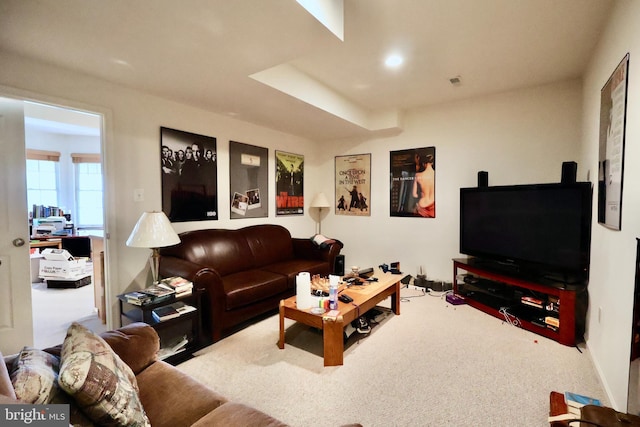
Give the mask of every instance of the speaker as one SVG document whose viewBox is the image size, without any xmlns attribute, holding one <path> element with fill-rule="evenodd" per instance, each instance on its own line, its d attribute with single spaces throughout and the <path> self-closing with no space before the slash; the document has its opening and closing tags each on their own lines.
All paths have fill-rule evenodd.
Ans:
<svg viewBox="0 0 640 427">
<path fill-rule="evenodd" d="M 344 276 L 345 272 L 345 256 L 343 255 L 337 255 L 334 264 L 334 270 L 333 274 L 340 276 Z"/>
<path fill-rule="evenodd" d="M 572 161 L 562 163 L 562 168 L 561 183 L 565 184 L 569 184 L 576 183 L 577 169 L 577 163 Z"/>
<path fill-rule="evenodd" d="M 488 172 L 486 171 L 480 171 L 479 170 L 477 179 L 478 183 L 478 187 L 488 187 Z"/>
</svg>

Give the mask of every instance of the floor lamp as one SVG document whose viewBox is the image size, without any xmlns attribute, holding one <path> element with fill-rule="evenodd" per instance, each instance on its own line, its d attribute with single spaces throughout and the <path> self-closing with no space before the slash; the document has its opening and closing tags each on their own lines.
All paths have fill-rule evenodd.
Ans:
<svg viewBox="0 0 640 427">
<path fill-rule="evenodd" d="M 321 193 L 317 193 L 312 202 L 310 207 L 314 208 L 318 208 L 319 212 L 318 229 L 318 234 L 322 234 L 321 233 L 322 208 L 329 208 L 330 206 L 327 198 L 323 192 L 319 192 Z"/>
<path fill-rule="evenodd" d="M 133 229 L 126 243 L 126 246 L 148 248 L 152 249 L 152 254 L 150 258 L 150 262 L 153 284 L 158 283 L 159 257 L 159 248 L 162 247 L 172 246 L 180 243 L 180 239 L 174 230 L 167 216 L 162 212 L 152 211 L 154 212 L 144 212 Z"/>
</svg>

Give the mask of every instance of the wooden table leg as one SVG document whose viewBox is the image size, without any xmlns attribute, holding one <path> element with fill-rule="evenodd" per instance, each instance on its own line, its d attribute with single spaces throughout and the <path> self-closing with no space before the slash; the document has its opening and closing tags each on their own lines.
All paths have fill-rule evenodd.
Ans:
<svg viewBox="0 0 640 427">
<path fill-rule="evenodd" d="M 343 317 L 341 316 L 334 318 L 323 317 L 323 330 L 324 362 L 324 366 L 337 366 L 343 364 L 344 344 L 343 338 L 344 324 Z"/>
<path fill-rule="evenodd" d="M 391 307 L 394 314 L 399 315 L 400 313 L 400 300 L 401 284 L 399 280 L 395 285 L 395 290 L 394 292 L 391 296 Z"/>
<path fill-rule="evenodd" d="M 280 326 L 279 337 L 278 346 L 280 349 L 284 349 L 285 343 L 285 338 L 284 317 L 284 301 L 282 300 L 280 301 L 279 310 L 279 328 Z"/>
</svg>

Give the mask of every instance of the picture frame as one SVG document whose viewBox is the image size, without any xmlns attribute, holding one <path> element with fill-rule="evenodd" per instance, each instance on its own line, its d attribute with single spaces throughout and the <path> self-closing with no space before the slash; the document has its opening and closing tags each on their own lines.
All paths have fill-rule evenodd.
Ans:
<svg viewBox="0 0 640 427">
<path fill-rule="evenodd" d="M 230 208 L 230 219 L 267 217 L 269 205 L 267 197 L 268 191 L 268 149 L 236 141 L 229 141 L 229 179 L 231 203 Z"/>
<path fill-rule="evenodd" d="M 304 156 L 296 154 L 275 150 L 276 172 L 276 216 L 291 215 L 304 215 Z"/>
<path fill-rule="evenodd" d="M 435 146 L 400 150 L 390 152 L 390 216 L 396 217 L 435 218 L 436 214 L 436 153 Z"/>
<path fill-rule="evenodd" d="M 354 155 L 335 156 L 335 195 L 334 206 L 336 215 L 355 216 L 371 216 L 371 154 L 354 154 Z"/>
<path fill-rule="evenodd" d="M 178 222 L 212 220 L 218 220 L 217 193 L 217 163 L 216 138 L 164 127 L 160 127 L 160 138 L 161 152 L 160 156 L 162 196 L 162 209 L 171 222 Z"/>
<path fill-rule="evenodd" d="M 629 52 L 627 53 L 612 74 L 601 90 L 599 138 L 598 189 L 598 223 L 613 230 L 621 230 L 622 208 L 622 198 L 626 125 L 626 119 L 628 80 Z"/>
</svg>

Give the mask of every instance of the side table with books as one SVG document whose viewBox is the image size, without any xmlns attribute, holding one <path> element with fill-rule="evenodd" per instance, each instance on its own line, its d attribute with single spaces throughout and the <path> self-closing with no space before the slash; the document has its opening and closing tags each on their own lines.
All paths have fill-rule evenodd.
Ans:
<svg viewBox="0 0 640 427">
<path fill-rule="evenodd" d="M 193 353 L 209 344 L 202 332 L 202 319 L 201 302 L 205 291 L 201 289 L 191 289 L 177 293 L 173 290 L 163 290 L 155 285 L 145 289 L 118 295 L 120 310 L 121 326 L 135 322 L 143 322 L 148 324 L 156 330 L 160 338 L 160 347 L 159 358 L 174 365 L 182 362 L 192 357 Z"/>
</svg>

